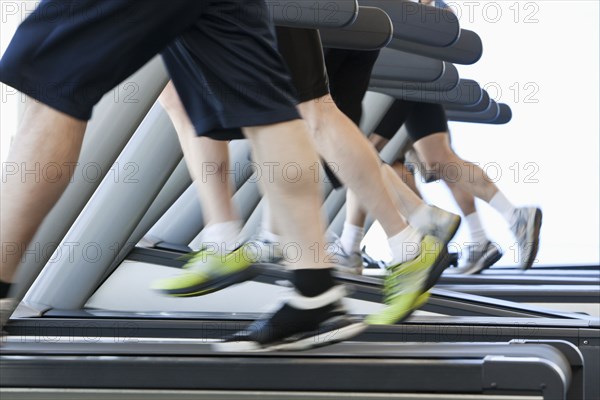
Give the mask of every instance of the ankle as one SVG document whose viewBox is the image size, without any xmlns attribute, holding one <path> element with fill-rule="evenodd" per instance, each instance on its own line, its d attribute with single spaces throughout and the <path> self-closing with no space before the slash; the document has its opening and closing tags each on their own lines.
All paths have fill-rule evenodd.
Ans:
<svg viewBox="0 0 600 400">
<path fill-rule="evenodd" d="M 306 297 L 315 297 L 331 289 L 335 284 L 333 278 L 333 268 L 327 268 L 323 269 L 299 269 L 293 271 L 293 282 L 296 289 L 300 294 Z"/>
</svg>

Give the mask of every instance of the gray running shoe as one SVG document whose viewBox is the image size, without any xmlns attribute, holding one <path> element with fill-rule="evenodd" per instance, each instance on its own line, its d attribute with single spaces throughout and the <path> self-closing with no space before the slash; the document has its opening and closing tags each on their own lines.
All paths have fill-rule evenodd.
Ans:
<svg viewBox="0 0 600 400">
<path fill-rule="evenodd" d="M 328 232 L 327 237 L 329 241 L 328 249 L 327 249 L 331 256 L 330 259 L 335 265 L 335 267 L 338 271 L 351 274 L 361 275 L 363 270 L 363 262 L 361 252 L 354 252 L 350 254 L 346 253 L 338 237 L 331 232 Z"/>
<path fill-rule="evenodd" d="M 258 234 L 255 238 L 250 239 L 249 241 L 257 251 L 257 262 L 261 263 L 270 264 L 276 264 L 281 263 L 284 257 L 281 243 L 277 243 L 271 242 L 262 236 L 263 235 Z"/>
<path fill-rule="evenodd" d="M 450 269 L 446 272 L 453 274 L 457 274 L 470 275 L 477 274 L 493 265 L 499 260 L 500 260 L 503 254 L 499 247 L 495 244 L 489 241 L 487 241 L 478 245 L 468 245 L 465 249 L 465 261 L 464 265 L 457 268 Z"/>
<path fill-rule="evenodd" d="M 334 255 L 333 260 L 336 265 L 336 269 L 342 272 L 359 275 L 361 275 L 363 270 L 363 264 L 362 257 L 361 253 L 357 252 L 353 252 L 352 254 L 347 254 L 340 246 L 338 250 Z"/>
<path fill-rule="evenodd" d="M 539 238 L 542 221 L 542 210 L 536 207 L 523 207 L 516 209 L 512 219 L 511 229 L 518 243 L 519 251 L 519 259 L 521 269 L 526 270 L 530 268 L 533 264 L 539 248 Z"/>
<path fill-rule="evenodd" d="M 422 235 L 429 235 L 434 236 L 441 240 L 444 244 L 446 246 L 455 235 L 460 225 L 461 221 L 460 216 L 434 206 L 427 206 L 427 213 L 422 213 L 418 216 L 413 218 L 410 222 L 412 226 L 421 231 Z"/>
</svg>

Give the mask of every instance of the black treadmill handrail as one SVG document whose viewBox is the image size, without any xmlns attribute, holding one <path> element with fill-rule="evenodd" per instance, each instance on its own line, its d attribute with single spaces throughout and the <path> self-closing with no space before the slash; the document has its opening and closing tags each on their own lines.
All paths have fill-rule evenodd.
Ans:
<svg viewBox="0 0 600 400">
<path fill-rule="evenodd" d="M 209 351 L 206 344 L 183 345 L 170 343 L 133 344 L 29 344 L 9 342 L 2 350 L 0 369 L 3 377 L 3 385 L 10 387 L 92 387 L 169 389 L 175 387 L 192 389 L 275 390 L 283 388 L 290 390 L 368 391 L 427 392 L 433 391 L 455 393 L 541 392 L 546 399 L 565 398 L 572 382 L 572 365 L 559 348 L 544 344 L 486 343 L 482 344 L 436 343 L 415 344 L 371 343 L 348 342 L 299 353 L 216 353 Z M 229 374 L 243 365 L 245 373 L 231 380 Z M 394 376 L 403 376 L 407 379 L 389 379 Z M 194 372 L 194 379 L 189 379 L 190 370 Z M 425 372 L 426 379 L 416 379 Z"/>
</svg>

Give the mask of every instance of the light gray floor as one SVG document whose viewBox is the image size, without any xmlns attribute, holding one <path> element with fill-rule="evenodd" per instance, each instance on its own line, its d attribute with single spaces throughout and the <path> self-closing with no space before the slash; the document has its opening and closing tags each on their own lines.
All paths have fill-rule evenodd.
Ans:
<svg viewBox="0 0 600 400">
<path fill-rule="evenodd" d="M 107 280 L 89 300 L 85 307 L 115 311 L 146 312 L 215 312 L 238 313 L 259 313 L 272 311 L 281 296 L 290 291 L 282 281 L 282 286 L 272 285 L 249 281 L 206 296 L 187 298 L 174 298 L 161 295 L 151 290 L 150 287 L 153 281 L 178 274 L 179 270 L 173 268 L 135 261 L 125 261 Z M 600 304 L 556 303 L 529 303 L 532 305 L 559 311 L 580 312 L 596 317 L 600 317 Z M 381 310 L 382 304 L 352 299 L 347 299 L 346 304 L 351 312 L 357 314 L 370 314 Z M 433 313 L 418 311 L 414 315 L 440 315 Z"/>
<path fill-rule="evenodd" d="M 271 311 L 281 296 L 290 291 L 287 287 L 254 282 L 246 282 L 206 296 L 187 298 L 173 298 L 161 295 L 151 290 L 150 287 L 153 281 L 181 273 L 177 269 L 146 263 L 134 261 L 125 261 L 107 280 L 89 300 L 85 307 L 117 311 L 158 312 L 192 312 L 196 311 L 207 312 L 250 313 Z M 382 304 L 352 299 L 346 299 L 347 306 L 352 313 L 359 314 L 368 314 L 376 312 L 382 308 Z M 424 312 L 419 312 L 415 315 L 438 315 L 432 313 Z"/>
</svg>

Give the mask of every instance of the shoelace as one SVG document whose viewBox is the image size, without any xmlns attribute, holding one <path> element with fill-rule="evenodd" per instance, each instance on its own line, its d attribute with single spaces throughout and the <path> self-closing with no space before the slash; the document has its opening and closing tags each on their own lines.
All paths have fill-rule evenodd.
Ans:
<svg viewBox="0 0 600 400">
<path fill-rule="evenodd" d="M 527 219 L 524 213 L 520 212 L 519 213 L 518 217 L 513 225 L 515 234 L 519 243 L 522 243 L 525 235 L 526 235 L 527 221 Z"/>
<path fill-rule="evenodd" d="M 486 242 L 482 247 L 475 245 L 468 245 L 464 248 L 467 253 L 467 261 L 469 262 L 473 262 L 486 255 L 490 250 L 489 242 Z"/>
</svg>

